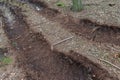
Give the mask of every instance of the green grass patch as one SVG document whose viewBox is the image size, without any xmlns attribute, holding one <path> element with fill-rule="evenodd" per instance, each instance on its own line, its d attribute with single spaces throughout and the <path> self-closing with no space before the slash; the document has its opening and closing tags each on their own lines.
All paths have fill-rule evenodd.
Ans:
<svg viewBox="0 0 120 80">
<path fill-rule="evenodd" d="M 16 42 L 12 42 L 12 45 L 15 47 L 17 47 L 17 43 Z"/>
<path fill-rule="evenodd" d="M 9 57 L 4 57 L 0 59 L 0 63 L 3 65 L 7 65 L 12 63 L 13 61 L 13 59 Z"/>
<path fill-rule="evenodd" d="M 83 8 L 82 0 L 72 0 L 72 4 L 73 4 L 71 9 L 73 10 L 71 11 L 75 11 L 78 12 L 84 9 Z"/>
<path fill-rule="evenodd" d="M 65 4 L 62 2 L 58 2 L 57 1 L 56 6 L 61 7 L 65 7 Z"/>
</svg>

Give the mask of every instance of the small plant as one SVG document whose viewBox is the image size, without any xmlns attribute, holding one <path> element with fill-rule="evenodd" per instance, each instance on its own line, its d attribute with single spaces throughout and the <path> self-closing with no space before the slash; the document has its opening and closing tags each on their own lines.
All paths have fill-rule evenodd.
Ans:
<svg viewBox="0 0 120 80">
<path fill-rule="evenodd" d="M 72 6 L 72 11 L 77 11 L 77 12 L 82 10 L 83 9 L 82 0 L 72 0 L 73 5 Z"/>
<path fill-rule="evenodd" d="M 8 57 L 4 57 L 0 59 L 0 63 L 3 65 L 7 65 L 13 62 L 12 58 Z"/>
<path fill-rule="evenodd" d="M 15 47 L 17 47 L 17 43 L 16 42 L 12 42 L 12 45 Z"/>
<path fill-rule="evenodd" d="M 62 2 L 58 2 L 55 4 L 59 7 L 65 7 L 65 4 Z"/>
</svg>

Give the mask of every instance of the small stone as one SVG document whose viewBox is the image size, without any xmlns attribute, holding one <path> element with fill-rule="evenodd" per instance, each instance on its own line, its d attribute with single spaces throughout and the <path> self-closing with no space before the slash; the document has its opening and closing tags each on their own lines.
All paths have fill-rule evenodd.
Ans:
<svg viewBox="0 0 120 80">
<path fill-rule="evenodd" d="M 92 77 L 96 77 L 96 75 L 92 75 Z"/>
<path fill-rule="evenodd" d="M 36 6 L 36 10 L 39 11 L 42 9 L 38 7 L 37 8 Z"/>
<path fill-rule="evenodd" d="M 30 49 L 33 47 L 31 46 L 27 47 Z"/>
</svg>

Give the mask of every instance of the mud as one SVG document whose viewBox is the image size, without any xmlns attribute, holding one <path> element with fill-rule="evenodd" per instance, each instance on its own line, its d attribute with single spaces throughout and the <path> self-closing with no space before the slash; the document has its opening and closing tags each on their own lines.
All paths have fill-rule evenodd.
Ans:
<svg viewBox="0 0 120 80">
<path fill-rule="evenodd" d="M 26 80 L 92 80 L 118 80 L 117 78 L 113 77 L 104 69 L 98 64 L 91 61 L 87 58 L 73 51 L 71 51 L 68 53 L 60 52 L 56 50 L 51 51 L 51 47 L 47 40 L 43 37 L 45 36 L 41 34 L 43 33 L 36 33 L 30 30 L 28 25 L 25 20 L 25 15 L 24 17 L 21 13 L 21 10 L 16 7 L 17 8 L 10 8 L 10 13 L 11 11 L 13 12 L 12 15 L 14 15 L 15 19 L 15 20 L 12 25 L 12 26 L 10 25 L 8 20 L 7 17 L 3 13 L 2 16 L 3 14 L 4 29 L 6 33 L 6 34 L 11 42 L 11 44 L 18 53 L 17 56 L 17 62 L 19 67 L 23 69 L 25 76 Z M 51 11 L 54 12 L 54 10 Z M 12 44 L 15 43 L 14 45 Z"/>
<path fill-rule="evenodd" d="M 48 7 L 44 7 L 45 5 L 41 7 L 44 7 L 44 9 L 42 11 L 38 11 L 36 10 L 38 13 L 42 14 L 44 16 L 49 19 L 51 20 L 60 23 L 62 25 L 63 28 L 68 29 L 71 32 L 75 33 L 77 35 L 85 37 L 87 39 L 95 42 L 98 42 L 98 43 L 110 43 L 110 44 L 120 45 L 120 36 L 119 35 L 120 34 L 120 28 L 118 26 L 108 26 L 109 25 L 99 24 L 99 23 L 92 22 L 91 20 L 88 20 L 88 19 L 83 19 L 82 20 L 78 18 L 75 18 L 71 16 L 69 14 L 66 14 L 64 15 L 61 12 L 59 12 L 59 10 L 56 10 L 56 9 L 51 9 L 51 8 L 50 9 L 48 5 L 45 6 L 48 6 Z M 37 5 L 43 5 L 43 4 L 46 4 L 44 2 L 42 2 L 39 4 L 37 3 L 39 1 L 40 2 L 39 0 L 37 0 L 37 2 L 36 1 L 33 3 L 35 5 L 37 3 Z"/>
</svg>

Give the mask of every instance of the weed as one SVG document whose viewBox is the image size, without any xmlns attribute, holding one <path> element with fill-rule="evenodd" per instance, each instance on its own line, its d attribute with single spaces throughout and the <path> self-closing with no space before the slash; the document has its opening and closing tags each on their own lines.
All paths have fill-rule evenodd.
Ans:
<svg viewBox="0 0 120 80">
<path fill-rule="evenodd" d="M 7 65 L 12 63 L 13 62 L 12 58 L 8 57 L 4 57 L 0 59 L 0 63 L 3 65 Z"/>
<path fill-rule="evenodd" d="M 62 2 L 58 2 L 55 4 L 59 7 L 65 7 L 65 4 Z"/>
<path fill-rule="evenodd" d="M 12 42 L 12 45 L 15 47 L 17 47 L 17 43 L 16 42 Z"/>
<path fill-rule="evenodd" d="M 71 10 L 72 8 L 72 11 L 77 11 L 77 12 L 82 10 L 83 9 L 82 0 L 72 0 L 72 4 L 73 3 Z"/>
</svg>

